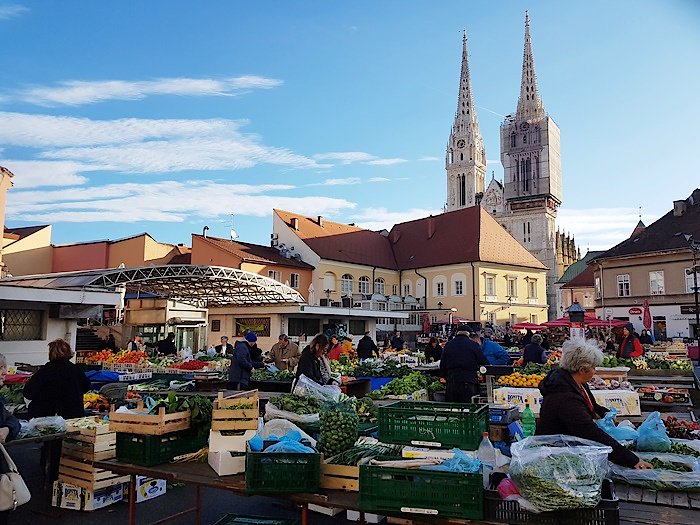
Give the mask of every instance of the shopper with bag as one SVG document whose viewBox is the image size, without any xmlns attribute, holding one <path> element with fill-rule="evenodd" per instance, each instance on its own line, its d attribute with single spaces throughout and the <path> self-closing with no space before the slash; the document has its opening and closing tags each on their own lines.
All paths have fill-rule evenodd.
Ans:
<svg viewBox="0 0 700 525">
<path fill-rule="evenodd" d="M 14 464 L 2 444 L 15 438 L 21 429 L 18 419 L 7 410 L 4 406 L 5 399 L 0 394 L 0 448 L 3 448 L 0 452 L 0 525 L 8 524 L 9 513 L 15 506 L 15 500 L 18 506 L 27 502 L 30 497 L 29 493 Z M 0 353 L 0 388 L 4 384 L 7 368 L 6 357 Z"/>
</svg>

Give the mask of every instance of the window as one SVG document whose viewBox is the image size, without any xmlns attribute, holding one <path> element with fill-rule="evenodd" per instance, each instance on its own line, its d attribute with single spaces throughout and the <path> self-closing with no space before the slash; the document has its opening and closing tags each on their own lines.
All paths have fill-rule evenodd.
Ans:
<svg viewBox="0 0 700 525">
<path fill-rule="evenodd" d="M 305 333 L 308 341 L 319 332 L 320 324 L 320 319 L 302 318 L 288 318 L 288 335 L 297 337 Z"/>
<path fill-rule="evenodd" d="M 523 241 L 526 242 L 530 242 L 531 240 L 531 223 L 529 222 L 524 222 L 523 225 Z"/>
<path fill-rule="evenodd" d="M 629 274 L 624 274 L 622 275 L 618 275 L 617 278 L 618 297 L 626 297 L 631 295 L 630 286 L 630 278 Z"/>
<path fill-rule="evenodd" d="M 290 286 L 295 289 L 299 288 L 300 284 L 300 275 L 296 273 L 291 273 L 290 276 Z"/>
<path fill-rule="evenodd" d="M 528 298 L 531 299 L 537 299 L 538 294 L 537 293 L 537 280 L 535 279 L 529 279 L 528 282 Z"/>
<path fill-rule="evenodd" d="M 403 287 L 403 296 L 406 297 L 410 295 L 411 295 L 411 285 L 409 284 L 404 284 Z"/>
<path fill-rule="evenodd" d="M 274 270 L 269 270 L 268 273 L 268 277 L 275 280 L 279 281 L 280 279 L 280 275 L 278 271 Z"/>
<path fill-rule="evenodd" d="M 432 324 L 435 324 L 437 321 L 437 317 L 436 315 L 432 315 L 430 319 Z"/>
<path fill-rule="evenodd" d="M 398 285 L 392 285 L 392 295 L 397 295 L 398 289 Z"/>
<path fill-rule="evenodd" d="M 214 332 L 220 332 L 221 330 L 221 320 L 212 320 L 211 325 L 211 331 Z"/>
<path fill-rule="evenodd" d="M 584 308 L 593 308 L 594 306 L 593 300 L 590 295 L 585 294 L 583 298 L 583 304 Z"/>
<path fill-rule="evenodd" d="M 372 293 L 376 294 L 385 295 L 385 282 L 383 278 L 376 278 L 374 282 L 374 292 Z"/>
<path fill-rule="evenodd" d="M 507 277 L 507 296 L 512 299 L 516 299 L 518 295 L 517 286 L 517 277 Z"/>
<path fill-rule="evenodd" d="M 350 334 L 363 334 L 366 330 L 366 324 L 365 320 L 361 320 L 351 319 L 349 322 L 349 328 Z"/>
<path fill-rule="evenodd" d="M 436 294 L 438 297 L 442 297 L 445 295 L 444 290 L 444 284 L 443 282 L 439 282 L 437 283 L 436 284 Z"/>
<path fill-rule="evenodd" d="M 324 275 L 323 282 L 323 288 L 324 292 L 326 290 L 335 291 L 335 275 L 329 272 Z"/>
<path fill-rule="evenodd" d="M 341 278 L 341 292 L 344 294 L 353 294 L 353 279 L 352 275 L 348 274 L 344 274 Z"/>
<path fill-rule="evenodd" d="M 601 281 L 600 277 L 596 277 L 595 280 L 595 295 L 596 299 L 600 299 L 602 295 L 601 288 Z"/>
<path fill-rule="evenodd" d="M 511 325 L 517 324 L 518 322 L 518 318 L 517 314 L 510 314 L 510 321 Z"/>
<path fill-rule="evenodd" d="M 510 137 L 510 143 L 511 147 L 515 147 L 516 145 L 516 135 L 514 132 Z"/>
<path fill-rule="evenodd" d="M 364 294 L 366 295 L 370 293 L 370 280 L 367 276 L 363 276 L 358 279 L 358 291 L 360 294 Z"/>
<path fill-rule="evenodd" d="M 488 322 L 493 325 L 496 323 L 496 313 L 493 311 L 489 312 L 488 311 L 487 318 Z"/>
<path fill-rule="evenodd" d="M 463 286 L 463 281 L 459 280 L 454 282 L 454 295 L 455 295 L 459 296 L 464 295 Z"/>
<path fill-rule="evenodd" d="M 530 317 L 530 322 L 534 324 L 538 324 L 538 315 L 536 314 L 531 314 Z"/>
<path fill-rule="evenodd" d="M 650 289 L 650 295 L 662 295 L 665 293 L 664 282 L 664 271 L 649 271 Z"/>
<path fill-rule="evenodd" d="M 491 300 L 495 300 L 496 292 L 496 276 L 492 274 L 485 274 L 485 294 L 487 298 Z"/>
<path fill-rule="evenodd" d="M 695 279 L 692 268 L 687 268 L 684 273 L 686 278 L 686 293 L 694 293 Z M 700 271 L 697 271 L 697 279 L 698 285 L 700 288 Z"/>
<path fill-rule="evenodd" d="M 0 340 L 9 341 L 17 341 L 38 340 L 42 339 L 43 331 L 43 312 L 39 310 L 22 310 L 8 309 L 6 310 L 0 310 Z"/>
</svg>

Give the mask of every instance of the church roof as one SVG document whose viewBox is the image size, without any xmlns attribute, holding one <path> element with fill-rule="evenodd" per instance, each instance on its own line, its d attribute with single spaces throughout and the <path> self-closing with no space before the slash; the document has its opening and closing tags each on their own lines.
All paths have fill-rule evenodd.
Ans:
<svg viewBox="0 0 700 525">
<path fill-rule="evenodd" d="M 193 234 L 193 236 L 227 252 L 239 258 L 243 261 L 268 265 L 275 265 L 306 269 L 313 269 L 313 266 L 297 259 L 284 257 L 279 250 L 267 246 L 254 244 L 207 236 Z"/>
<path fill-rule="evenodd" d="M 562 276 L 557 282 L 556 284 L 565 284 L 570 282 L 580 274 L 586 270 L 589 261 L 604 253 L 604 251 L 588 251 L 584 257 L 569 266 Z"/>
<path fill-rule="evenodd" d="M 329 221 L 322 218 L 313 218 L 290 212 L 275 209 L 274 211 L 304 243 L 323 259 L 392 269 L 396 269 L 396 263 L 387 237 L 377 232 L 345 224 Z M 297 228 L 292 227 L 292 219 L 296 219 Z"/>
<path fill-rule="evenodd" d="M 643 231 L 646 227 L 642 221 L 640 218 L 631 235 L 631 237 L 634 237 Z"/>
<path fill-rule="evenodd" d="M 637 235 L 623 241 L 600 255 L 597 259 L 606 259 L 650 253 L 689 249 L 689 240 L 700 241 L 700 189 L 695 189 L 689 198 L 674 202 L 674 210 L 670 211 L 659 219 L 648 226 Z"/>
<path fill-rule="evenodd" d="M 473 262 L 486 262 L 540 269 L 547 268 L 531 254 L 480 206 L 466 208 L 402 223 L 393 226 L 388 236 L 358 227 L 322 220 L 320 226 L 318 219 L 279 210 L 274 211 L 320 258 L 338 261 L 399 270 L 414 269 Z M 297 229 L 292 228 L 292 218 L 296 218 Z"/>
</svg>

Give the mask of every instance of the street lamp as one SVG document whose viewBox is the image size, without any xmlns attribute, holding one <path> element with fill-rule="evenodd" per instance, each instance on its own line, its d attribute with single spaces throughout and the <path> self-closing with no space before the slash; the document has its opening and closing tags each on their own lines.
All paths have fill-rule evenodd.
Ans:
<svg viewBox="0 0 700 525">
<path fill-rule="evenodd" d="M 439 310 L 442 310 L 443 303 L 442 302 L 438 302 L 437 305 Z"/>
<path fill-rule="evenodd" d="M 695 313 L 695 325 L 694 332 L 695 339 L 700 341 L 700 314 L 698 282 L 697 278 L 700 268 L 697 264 L 697 252 L 700 251 L 700 242 L 696 241 L 690 242 L 690 247 L 692 251 L 693 265 L 689 271 L 693 273 L 693 279 L 694 299 L 695 305 L 694 309 Z M 685 239 L 689 239 L 687 235 Z"/>
<path fill-rule="evenodd" d="M 572 338 L 576 337 L 581 338 L 585 337 L 583 329 L 585 314 L 585 310 L 578 301 L 575 301 L 569 306 L 568 311 L 569 319 L 571 323 L 570 334 Z"/>
</svg>

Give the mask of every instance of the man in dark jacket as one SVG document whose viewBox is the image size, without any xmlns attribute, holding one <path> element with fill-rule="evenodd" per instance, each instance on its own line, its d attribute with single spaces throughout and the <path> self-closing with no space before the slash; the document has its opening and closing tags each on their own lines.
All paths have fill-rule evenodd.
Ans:
<svg viewBox="0 0 700 525">
<path fill-rule="evenodd" d="M 233 353 L 234 348 L 228 341 L 228 337 L 225 335 L 220 337 L 221 344 L 215 346 L 215 351 L 216 349 L 217 354 L 229 355 Z"/>
<path fill-rule="evenodd" d="M 481 366 L 490 365 L 479 344 L 469 338 L 469 331 L 458 331 L 455 337 L 445 345 L 440 363 L 441 377 L 446 378 L 446 402 L 471 403 L 473 397 L 479 394 L 477 373 Z"/>
<path fill-rule="evenodd" d="M 625 467 L 652 468 L 649 464 L 640 460 L 635 454 L 621 445 L 597 425 L 594 420 L 603 417 L 609 410 L 597 404 L 587 384 L 594 374 L 595 368 L 603 361 L 603 355 L 594 343 L 583 340 L 570 340 L 565 343 L 559 369 L 552 370 L 538 385 L 543 397 L 539 422 L 536 429 L 536 435 L 568 435 L 590 440 L 612 447 L 612 451 L 609 455 L 610 461 Z"/>
<path fill-rule="evenodd" d="M 157 343 L 157 351 L 164 355 L 175 355 L 177 352 L 176 347 L 174 342 L 175 338 L 175 333 L 172 332 L 168 333 L 166 338 L 162 340 Z"/>
<path fill-rule="evenodd" d="M 373 357 L 374 354 L 379 355 L 378 347 L 377 346 L 370 336 L 370 332 L 366 331 L 358 343 L 357 350 L 357 354 L 360 359 L 367 359 Z"/>
<path fill-rule="evenodd" d="M 403 337 L 401 336 L 401 332 L 397 331 L 391 339 L 390 341 L 390 345 L 393 350 L 399 350 L 403 349 L 405 341 Z"/>
<path fill-rule="evenodd" d="M 237 341 L 233 349 L 232 355 L 230 357 L 231 361 L 229 382 L 231 383 L 231 388 L 235 390 L 243 390 L 248 389 L 251 372 L 254 368 L 263 368 L 265 365 L 260 361 L 251 361 L 250 349 L 257 341 L 256 333 L 250 332 L 245 336 L 245 340 Z"/>
</svg>

